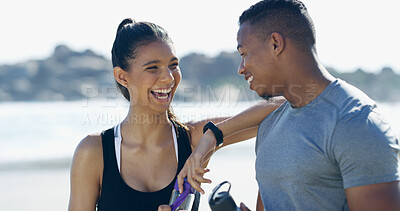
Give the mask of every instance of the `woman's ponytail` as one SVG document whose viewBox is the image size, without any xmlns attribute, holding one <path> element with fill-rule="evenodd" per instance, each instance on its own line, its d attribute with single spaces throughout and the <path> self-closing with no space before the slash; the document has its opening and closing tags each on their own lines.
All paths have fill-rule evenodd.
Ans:
<svg viewBox="0 0 400 211">
<path fill-rule="evenodd" d="M 130 24 L 136 23 L 133 19 L 129 18 L 125 18 L 119 25 L 117 31 L 117 33 L 120 32 L 125 25 Z"/>
</svg>

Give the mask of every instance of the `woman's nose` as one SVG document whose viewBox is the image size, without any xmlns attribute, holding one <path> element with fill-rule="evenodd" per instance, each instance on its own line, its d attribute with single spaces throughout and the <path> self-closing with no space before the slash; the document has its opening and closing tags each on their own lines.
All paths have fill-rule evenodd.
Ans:
<svg viewBox="0 0 400 211">
<path fill-rule="evenodd" d="M 165 68 L 162 73 L 161 78 L 161 82 L 170 82 L 174 80 L 174 77 L 172 73 L 169 69 L 170 68 Z"/>
</svg>

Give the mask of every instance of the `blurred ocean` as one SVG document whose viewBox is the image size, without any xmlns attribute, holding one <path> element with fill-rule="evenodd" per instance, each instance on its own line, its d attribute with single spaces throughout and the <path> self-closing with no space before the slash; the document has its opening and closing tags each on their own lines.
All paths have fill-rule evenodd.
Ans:
<svg viewBox="0 0 400 211">
<path fill-rule="evenodd" d="M 13 166 L 28 162 L 33 164 L 42 162 L 50 164 L 51 162 L 60 163 L 66 159 L 70 159 L 78 142 L 88 134 L 100 132 L 105 129 L 112 127 L 124 119 L 128 110 L 128 103 L 124 101 L 112 100 L 108 101 L 94 101 L 56 102 L 18 102 L 0 103 L 0 170 L 6 170 L 6 164 L 13 164 L 8 170 L 12 170 Z M 222 102 L 218 103 L 177 103 L 173 104 L 173 109 L 183 122 L 184 121 L 220 116 L 226 116 L 235 114 L 252 104 L 249 102 L 231 103 Z"/>
<path fill-rule="evenodd" d="M 79 141 L 88 134 L 100 132 L 113 126 L 122 121 L 128 110 L 128 103 L 122 100 L 98 101 L 89 101 L 84 100 L 71 102 L 6 102 L 0 103 L 0 210 L 66 210 L 69 196 L 69 169 L 72 156 Z M 249 208 L 254 209 L 255 205 L 257 190 L 254 173 L 254 139 L 220 150 L 212 159 L 209 166 L 211 170 L 208 177 L 213 180 L 213 185 L 203 185 L 206 192 L 201 201 L 201 210 L 210 210 L 207 203 L 208 195 L 215 186 L 225 180 L 229 180 L 232 184 L 231 192 L 237 203 L 243 201 Z M 194 103 L 196 102 L 173 103 L 174 111 L 182 121 L 187 121 L 212 117 L 233 115 L 254 104 L 255 102 L 224 102 L 218 102 Z M 378 103 L 378 107 L 383 115 L 391 125 L 396 136 L 400 138 L 400 102 L 396 103 Z"/>
</svg>

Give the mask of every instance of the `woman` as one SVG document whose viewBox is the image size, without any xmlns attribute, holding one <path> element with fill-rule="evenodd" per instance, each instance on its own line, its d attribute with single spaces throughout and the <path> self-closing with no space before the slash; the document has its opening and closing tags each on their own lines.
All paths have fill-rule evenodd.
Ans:
<svg viewBox="0 0 400 211">
<path fill-rule="evenodd" d="M 114 75 L 118 88 L 130 103 L 129 111 L 125 119 L 118 125 L 99 134 L 88 136 L 81 141 L 74 154 L 71 170 L 71 190 L 69 210 L 106 210 L 156 210 L 159 205 L 168 203 L 177 175 L 183 166 L 185 161 L 201 138 L 204 125 L 208 122 L 232 121 L 232 125 L 239 125 L 243 131 L 227 137 L 231 134 L 225 134 L 224 145 L 229 145 L 230 140 L 236 139 L 245 140 L 255 136 L 256 127 L 266 115 L 274 110 L 279 105 L 263 103 L 255 106 L 228 120 L 224 118 L 217 118 L 194 122 L 180 123 L 170 109 L 170 105 L 181 78 L 178 59 L 175 54 L 173 43 L 164 29 L 152 23 L 142 22 L 135 22 L 130 19 L 124 19 L 119 26 L 112 50 L 112 61 L 114 69 Z"/>
</svg>

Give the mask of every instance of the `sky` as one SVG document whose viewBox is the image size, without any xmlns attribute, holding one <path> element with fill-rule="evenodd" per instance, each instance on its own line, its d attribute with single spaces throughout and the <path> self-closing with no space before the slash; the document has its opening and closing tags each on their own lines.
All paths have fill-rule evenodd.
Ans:
<svg viewBox="0 0 400 211">
<path fill-rule="evenodd" d="M 236 35 L 238 28 L 238 18 L 242 12 L 259 0 L 203 0 L 199 1 L 187 0 L 136 0 L 124 1 L 120 0 L 106 1 L 82 0 L 15 0 L 0 2 L 0 64 L 12 64 L 32 59 L 43 59 L 51 55 L 55 47 L 60 44 L 64 44 L 76 51 L 90 49 L 108 58 L 118 25 L 124 18 L 129 17 L 139 21 L 148 21 L 156 23 L 166 29 L 174 41 L 177 54 L 180 58 L 192 52 L 204 54 L 208 56 L 216 56 L 222 51 L 232 52 L 236 51 Z M 322 63 L 341 72 L 353 71 L 359 68 L 369 72 L 378 72 L 384 67 L 391 67 L 400 74 L 400 25 L 400 0 L 303 0 L 314 22 L 316 30 L 318 55 Z"/>
</svg>

